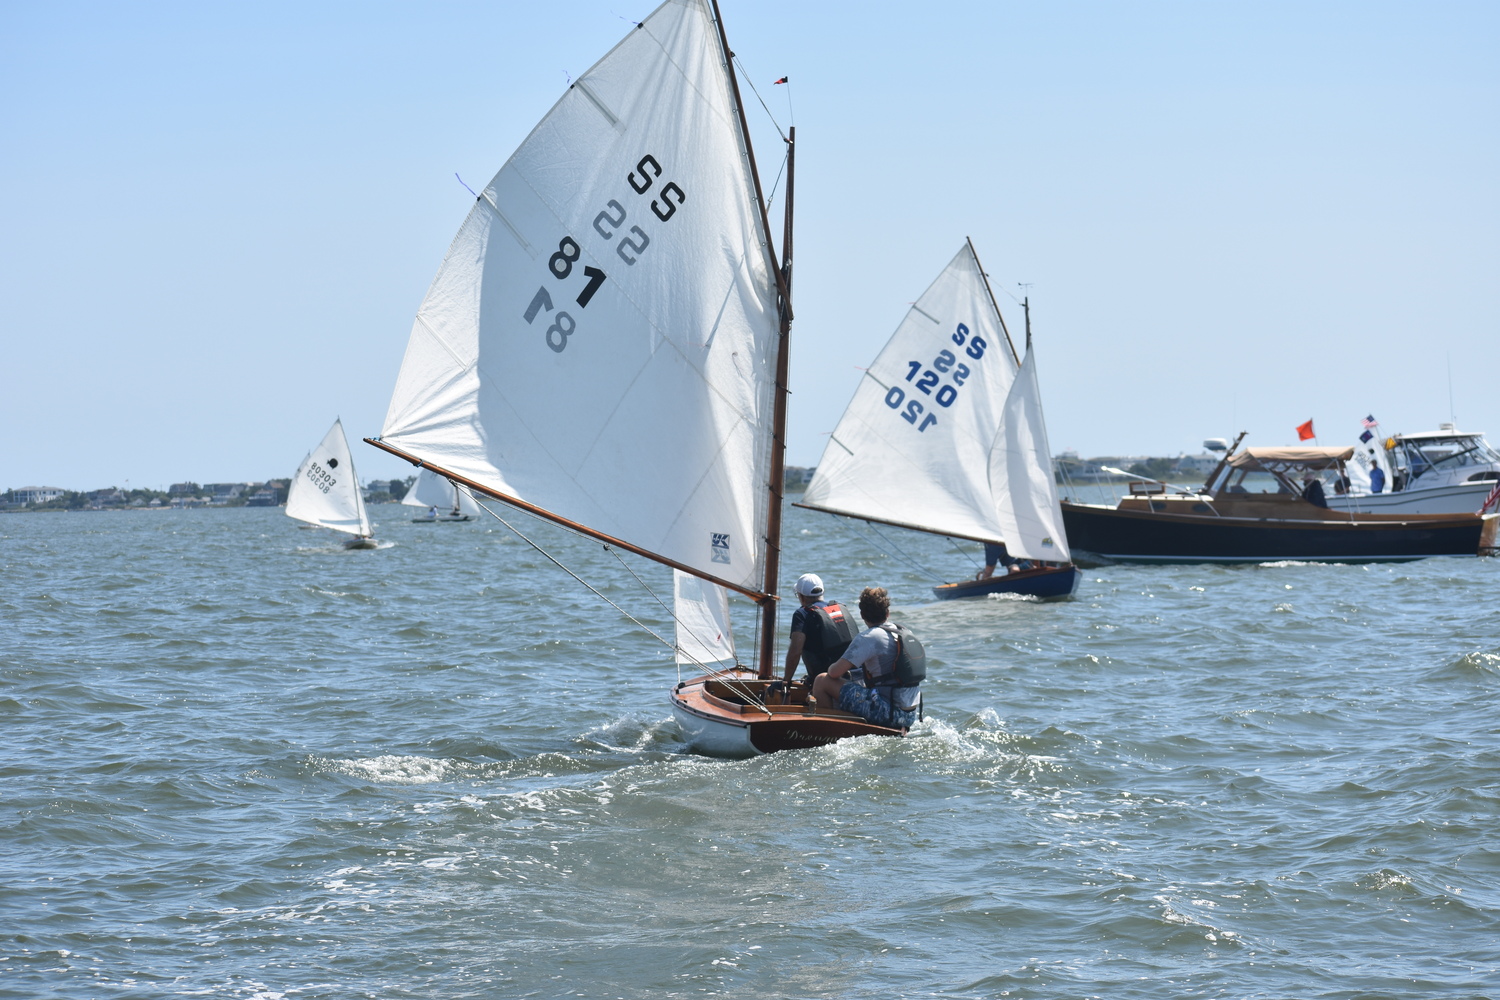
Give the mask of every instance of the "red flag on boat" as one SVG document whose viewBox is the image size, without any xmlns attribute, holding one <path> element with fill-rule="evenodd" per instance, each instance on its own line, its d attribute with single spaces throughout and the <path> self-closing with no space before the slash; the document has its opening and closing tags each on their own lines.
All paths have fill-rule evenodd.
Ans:
<svg viewBox="0 0 1500 1000">
<path fill-rule="evenodd" d="M 787 76 L 783 76 L 783 77 L 773 82 L 773 85 L 783 84 L 787 83 L 789 78 Z"/>
<path fill-rule="evenodd" d="M 1483 514 L 1492 506 L 1500 502 L 1500 480 L 1489 494 L 1484 503 L 1477 513 Z"/>
<path fill-rule="evenodd" d="M 1296 429 L 1300 440 L 1306 440 L 1315 438 L 1315 432 L 1313 428 L 1313 420 L 1309 419 L 1308 421 L 1300 425 Z"/>
</svg>

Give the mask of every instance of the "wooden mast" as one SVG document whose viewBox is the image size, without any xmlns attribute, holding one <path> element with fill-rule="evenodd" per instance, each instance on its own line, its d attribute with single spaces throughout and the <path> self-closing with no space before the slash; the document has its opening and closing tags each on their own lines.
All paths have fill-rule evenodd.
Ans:
<svg viewBox="0 0 1500 1000">
<path fill-rule="evenodd" d="M 792 250 L 795 143 L 795 126 L 790 126 L 787 141 L 787 181 L 782 255 L 780 316 L 773 412 L 772 443 L 764 579 L 762 588 L 766 596 L 760 599 L 761 629 L 757 670 L 762 679 L 774 677 L 774 650 L 776 634 L 776 613 L 784 485 L 784 460 L 789 367 L 789 336 L 791 320 Z"/>
</svg>

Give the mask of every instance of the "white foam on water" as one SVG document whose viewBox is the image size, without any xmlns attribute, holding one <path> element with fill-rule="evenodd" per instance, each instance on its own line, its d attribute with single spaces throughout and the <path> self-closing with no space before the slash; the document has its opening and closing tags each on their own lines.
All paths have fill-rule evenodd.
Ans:
<svg viewBox="0 0 1500 1000">
<path fill-rule="evenodd" d="M 413 785 L 434 783 L 444 780 L 451 770 L 451 763 L 445 760 L 407 755 L 382 755 L 374 758 L 364 759 L 334 759 L 322 761 L 324 767 L 332 771 L 385 784 Z"/>
</svg>

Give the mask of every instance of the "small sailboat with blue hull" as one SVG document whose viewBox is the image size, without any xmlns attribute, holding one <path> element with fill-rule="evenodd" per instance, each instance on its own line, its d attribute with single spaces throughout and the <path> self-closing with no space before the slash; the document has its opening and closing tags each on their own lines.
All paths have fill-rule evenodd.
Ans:
<svg viewBox="0 0 1500 1000">
<path fill-rule="evenodd" d="M 799 506 L 853 519 L 1005 547 L 1008 567 L 988 577 L 934 586 L 938 599 L 1008 594 L 1042 599 L 1067 597 L 1075 591 L 1080 575 L 1070 561 L 1049 454 L 1028 320 L 1025 360 L 1018 356 L 973 246 L 968 239 L 945 269 L 914 304 L 864 376 L 828 443 Z"/>
</svg>

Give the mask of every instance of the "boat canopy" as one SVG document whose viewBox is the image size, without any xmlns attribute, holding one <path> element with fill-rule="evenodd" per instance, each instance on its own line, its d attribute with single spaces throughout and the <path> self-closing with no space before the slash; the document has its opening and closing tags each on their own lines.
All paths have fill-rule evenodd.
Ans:
<svg viewBox="0 0 1500 1000">
<path fill-rule="evenodd" d="M 1354 451 L 1353 447 L 1267 447 L 1263 448 L 1247 448 L 1229 458 L 1228 464 L 1233 468 L 1249 471 L 1275 472 L 1294 469 L 1319 470 L 1332 468 L 1352 458 Z"/>
</svg>

